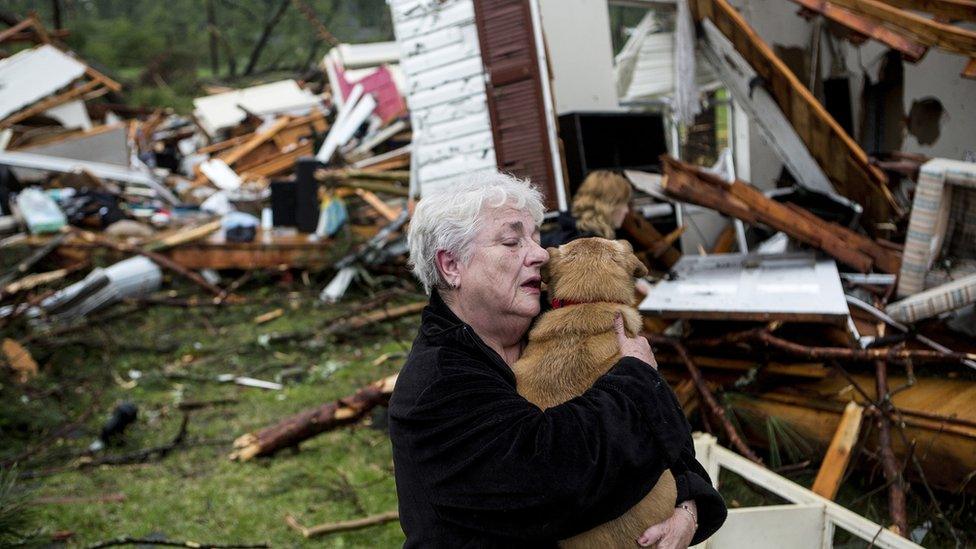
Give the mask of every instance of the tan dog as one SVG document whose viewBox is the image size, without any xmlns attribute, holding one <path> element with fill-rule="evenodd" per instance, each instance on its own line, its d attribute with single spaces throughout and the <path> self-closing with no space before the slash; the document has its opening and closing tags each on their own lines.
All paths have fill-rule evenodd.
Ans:
<svg viewBox="0 0 976 549">
<path fill-rule="evenodd" d="M 573 241 L 558 248 L 549 248 L 550 260 L 544 269 L 543 278 L 548 277 L 548 286 L 555 308 L 542 316 L 529 333 L 529 342 L 521 358 L 514 366 L 518 392 L 531 402 L 544 409 L 557 405 L 584 393 L 620 359 L 619 346 L 613 325 L 617 314 L 622 314 L 626 333 L 633 338 L 641 329 L 640 315 L 631 304 L 634 298 L 634 277 L 647 275 L 647 268 L 634 256 L 632 247 L 627 241 L 587 238 Z M 674 510 L 676 495 L 675 481 L 670 471 L 665 471 L 655 486 L 639 503 L 619 517 L 582 534 L 560 542 L 560 547 L 587 548 L 631 547 L 647 528 L 670 517 Z"/>
</svg>

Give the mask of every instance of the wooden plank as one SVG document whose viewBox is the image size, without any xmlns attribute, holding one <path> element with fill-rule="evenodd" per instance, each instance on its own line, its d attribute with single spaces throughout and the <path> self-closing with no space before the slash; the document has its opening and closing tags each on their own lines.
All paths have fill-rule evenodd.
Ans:
<svg viewBox="0 0 976 549">
<path fill-rule="evenodd" d="M 849 402 L 845 409 L 811 489 L 815 493 L 833 501 L 836 495 L 852 456 L 852 451 L 858 439 L 864 408 L 854 402 Z"/>
<path fill-rule="evenodd" d="M 912 34 L 921 42 L 930 46 L 937 46 L 944 49 L 965 55 L 970 55 L 976 51 L 976 31 L 972 31 L 930 19 L 909 11 L 903 10 L 877 0 L 830 0 L 835 4 L 845 7 L 854 11 L 874 17 L 904 30 Z"/>
<path fill-rule="evenodd" d="M 268 177 L 282 173 L 293 168 L 297 159 L 303 156 L 310 156 L 314 155 L 312 143 L 306 143 L 287 153 L 281 154 L 264 163 L 251 167 L 241 171 L 241 177 L 252 176 Z"/>
<path fill-rule="evenodd" d="M 962 77 L 970 79 L 976 79 L 976 57 L 971 57 L 968 62 L 961 74 Z"/>
<path fill-rule="evenodd" d="M 886 3 L 899 8 L 910 10 L 923 11 L 948 20 L 960 20 L 972 22 L 976 22 L 976 2 L 969 0 L 886 0 Z"/>
<path fill-rule="evenodd" d="M 629 211 L 624 220 L 621 230 L 629 235 L 637 242 L 640 247 L 650 250 L 663 241 L 664 237 L 650 222 L 637 215 Z M 668 245 L 664 250 L 657 258 L 668 267 L 672 266 L 681 258 L 681 253 L 672 246 Z"/>
<path fill-rule="evenodd" d="M 825 0 L 791 0 L 806 9 L 816 12 L 833 21 L 882 43 L 902 53 L 903 57 L 910 61 L 918 62 L 927 51 L 926 47 L 886 27 L 882 23 L 875 19 L 832 4 Z"/>
<path fill-rule="evenodd" d="M 185 244 L 171 249 L 164 253 L 172 260 L 188 269 L 230 269 L 277 268 L 283 265 L 295 268 L 320 268 L 331 267 L 344 250 L 335 248 L 331 239 L 311 240 L 307 234 L 281 235 L 266 235 L 258 228 L 255 239 L 251 242 L 242 243 L 228 242 L 218 233 L 206 239 Z M 352 226 L 353 232 L 358 238 L 367 238 L 375 233 L 377 228 Z"/>
<path fill-rule="evenodd" d="M 269 140 L 290 123 L 291 119 L 287 116 L 283 116 L 275 121 L 271 126 L 264 130 L 253 134 L 253 137 L 224 155 L 221 155 L 221 159 L 230 167 L 239 160 L 252 152 L 259 146 L 263 144 Z"/>
<path fill-rule="evenodd" d="M 843 227 L 820 219 L 812 214 L 797 215 L 787 207 L 766 197 L 756 189 L 744 182 L 737 180 L 732 185 L 728 185 L 696 167 L 665 156 L 661 158 L 667 178 L 663 184 L 665 192 L 676 199 L 704 206 L 753 224 L 760 222 L 781 231 L 807 244 L 821 249 L 836 259 L 863 272 L 869 272 L 873 265 L 882 270 L 882 264 L 876 264 L 872 256 L 845 241 L 852 239 Z M 891 262 L 883 262 L 886 267 L 892 267 Z M 882 255 L 881 251 L 874 250 L 873 254 Z"/>
<path fill-rule="evenodd" d="M 0 33 L 0 43 L 1 43 L 10 39 L 14 36 L 32 26 L 33 22 L 29 17 L 8 28 Z"/>
<path fill-rule="evenodd" d="M 361 198 L 385 218 L 391 222 L 397 219 L 400 213 L 400 209 L 395 209 L 390 207 L 372 192 L 364 189 L 356 188 L 354 190 L 355 194 Z"/>
<path fill-rule="evenodd" d="M 91 80 L 79 86 L 74 87 L 63 93 L 49 97 L 32 105 L 32 106 L 13 114 L 0 122 L 0 129 L 4 129 L 24 120 L 50 109 L 73 100 L 85 94 L 98 88 L 101 84 L 99 81 Z"/>
</svg>

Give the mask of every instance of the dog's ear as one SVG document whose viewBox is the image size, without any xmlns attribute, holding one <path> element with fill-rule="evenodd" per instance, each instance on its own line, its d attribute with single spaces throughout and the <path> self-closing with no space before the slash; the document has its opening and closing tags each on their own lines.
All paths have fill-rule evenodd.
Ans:
<svg viewBox="0 0 976 549">
<path fill-rule="evenodd" d="M 620 239 L 615 241 L 618 247 L 622 252 L 625 258 L 626 264 L 631 271 L 633 277 L 642 277 L 648 275 L 648 270 L 644 264 L 636 256 L 633 252 L 633 248 L 630 242 L 624 239 Z"/>
<path fill-rule="evenodd" d="M 542 279 L 546 284 L 550 284 L 551 275 L 551 271 L 554 265 L 559 259 L 561 257 L 561 253 L 559 249 L 555 247 L 548 247 L 547 251 L 549 255 L 549 260 L 540 268 L 540 275 Z"/>
<path fill-rule="evenodd" d="M 615 241 L 621 250 L 626 253 L 633 253 L 633 248 L 630 242 L 623 239 L 619 239 Z"/>
<path fill-rule="evenodd" d="M 627 255 L 628 259 L 631 263 L 632 270 L 632 275 L 637 278 L 643 277 L 648 274 L 648 270 L 644 263 L 637 258 L 635 254 L 631 253 Z"/>
</svg>

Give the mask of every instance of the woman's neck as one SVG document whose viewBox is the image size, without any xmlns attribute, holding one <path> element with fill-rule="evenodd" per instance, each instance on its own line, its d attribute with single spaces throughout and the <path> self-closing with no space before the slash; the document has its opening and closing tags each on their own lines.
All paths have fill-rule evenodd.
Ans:
<svg viewBox="0 0 976 549">
<path fill-rule="evenodd" d="M 486 316 L 481 309 L 471 309 L 465 308 L 460 300 L 455 298 L 445 292 L 441 294 L 445 303 L 458 318 L 473 328 L 476 334 L 506 362 L 509 366 L 513 366 L 520 356 L 523 346 L 523 340 L 532 320 L 512 315 L 501 318 Z"/>
</svg>

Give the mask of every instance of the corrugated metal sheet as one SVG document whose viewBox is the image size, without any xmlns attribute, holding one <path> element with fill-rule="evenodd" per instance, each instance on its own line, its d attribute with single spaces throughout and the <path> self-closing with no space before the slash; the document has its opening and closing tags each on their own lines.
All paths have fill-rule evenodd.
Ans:
<svg viewBox="0 0 976 549">
<path fill-rule="evenodd" d="M 547 209 L 558 209 L 558 203 L 545 104 L 536 48 L 531 7 L 528 0 L 495 0 L 490 2 L 480 2 L 475 5 L 476 20 L 484 65 L 488 71 L 488 100 L 498 169 L 522 177 L 528 177 L 544 191 Z"/>
<path fill-rule="evenodd" d="M 54 94 L 84 74 L 86 66 L 53 46 L 43 45 L 31 49 L 22 51 L 8 58 L 0 60 L 0 120 L 46 97 Z"/>
<path fill-rule="evenodd" d="M 481 60 L 472 0 L 389 0 L 395 32 L 400 50 L 400 66 L 406 80 L 407 100 L 411 118 L 416 183 L 421 192 L 454 182 L 466 174 L 483 171 L 494 171 L 496 164 L 485 92 L 484 69 Z"/>
</svg>

